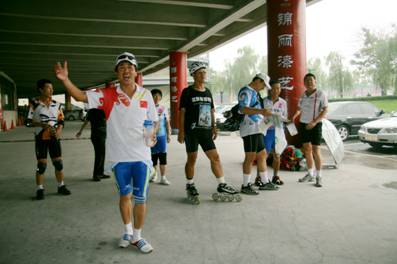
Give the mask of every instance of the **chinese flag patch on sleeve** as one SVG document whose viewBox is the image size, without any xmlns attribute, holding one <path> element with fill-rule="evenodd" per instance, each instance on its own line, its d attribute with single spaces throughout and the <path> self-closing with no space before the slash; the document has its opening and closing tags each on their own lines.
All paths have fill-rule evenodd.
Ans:
<svg viewBox="0 0 397 264">
<path fill-rule="evenodd" d="M 140 107 L 143 108 L 147 108 L 148 106 L 148 102 L 145 100 L 140 100 Z"/>
</svg>

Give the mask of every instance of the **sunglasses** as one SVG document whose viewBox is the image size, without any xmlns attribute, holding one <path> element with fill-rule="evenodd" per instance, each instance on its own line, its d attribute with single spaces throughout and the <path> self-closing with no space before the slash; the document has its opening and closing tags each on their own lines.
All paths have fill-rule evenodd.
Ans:
<svg viewBox="0 0 397 264">
<path fill-rule="evenodd" d="M 126 55 L 122 55 L 118 57 L 117 60 L 121 60 L 126 59 L 131 60 L 135 60 L 135 57 L 134 56 Z"/>
</svg>

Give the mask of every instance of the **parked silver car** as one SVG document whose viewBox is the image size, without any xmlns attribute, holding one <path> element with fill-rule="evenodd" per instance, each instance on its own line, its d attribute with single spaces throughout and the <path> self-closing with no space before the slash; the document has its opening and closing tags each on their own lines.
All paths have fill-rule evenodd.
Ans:
<svg viewBox="0 0 397 264">
<path fill-rule="evenodd" d="M 378 109 L 376 106 L 369 102 L 361 101 L 344 101 L 342 102 L 329 102 L 328 108 L 327 119 L 333 123 L 337 129 L 343 141 L 347 139 L 350 135 L 357 135 L 360 126 L 367 122 L 375 120 L 382 118 L 383 110 Z"/>
<path fill-rule="evenodd" d="M 397 112 L 393 112 L 390 117 L 388 117 L 369 122 L 362 125 L 358 133 L 359 139 L 363 142 L 370 144 L 371 146 L 379 148 L 385 145 L 397 147 Z"/>
</svg>

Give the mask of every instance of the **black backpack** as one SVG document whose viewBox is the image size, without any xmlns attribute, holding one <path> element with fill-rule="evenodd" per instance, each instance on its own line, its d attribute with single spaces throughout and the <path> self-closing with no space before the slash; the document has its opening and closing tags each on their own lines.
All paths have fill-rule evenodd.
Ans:
<svg viewBox="0 0 397 264">
<path fill-rule="evenodd" d="M 223 124 L 223 126 L 224 130 L 229 131 L 235 131 L 239 130 L 240 124 L 243 120 L 245 115 L 238 112 L 239 108 L 239 104 L 237 104 L 230 109 L 230 110 L 225 112 L 224 115 L 227 118 Z"/>
</svg>

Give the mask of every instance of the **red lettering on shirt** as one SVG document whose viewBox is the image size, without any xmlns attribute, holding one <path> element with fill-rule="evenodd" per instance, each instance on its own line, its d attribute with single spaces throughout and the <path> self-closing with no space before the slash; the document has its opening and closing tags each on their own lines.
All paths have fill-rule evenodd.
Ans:
<svg viewBox="0 0 397 264">
<path fill-rule="evenodd" d="M 122 104 L 128 107 L 130 105 L 130 101 L 129 100 L 123 93 L 119 93 L 118 96 L 118 97 Z"/>
<path fill-rule="evenodd" d="M 148 104 L 146 100 L 140 100 L 140 107 L 143 108 L 147 108 L 148 106 Z"/>
</svg>

